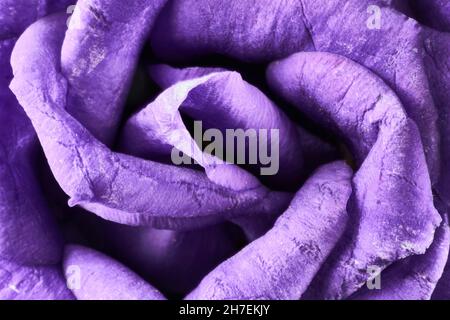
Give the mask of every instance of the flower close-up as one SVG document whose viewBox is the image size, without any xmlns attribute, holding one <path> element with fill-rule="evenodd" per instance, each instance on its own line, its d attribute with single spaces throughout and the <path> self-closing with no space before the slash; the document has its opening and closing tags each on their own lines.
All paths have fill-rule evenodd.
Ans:
<svg viewBox="0 0 450 320">
<path fill-rule="evenodd" d="M 0 0 L 0 300 L 450 300 L 450 229 L 447 221 L 450 205 L 450 0 Z"/>
</svg>

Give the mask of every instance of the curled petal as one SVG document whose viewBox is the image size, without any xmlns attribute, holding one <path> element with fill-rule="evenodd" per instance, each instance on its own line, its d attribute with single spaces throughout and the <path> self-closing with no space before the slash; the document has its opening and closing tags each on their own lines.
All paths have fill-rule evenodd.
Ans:
<svg viewBox="0 0 450 320">
<path fill-rule="evenodd" d="M 310 149 L 304 147 L 313 140 L 326 151 L 326 145 L 309 134 L 305 134 L 278 109 L 276 105 L 255 87 L 244 81 L 238 73 L 226 71 L 210 73 L 211 69 L 200 68 L 179 70 L 162 67 L 152 70 L 164 84 L 175 84 L 167 89 L 153 102 L 130 119 L 125 127 L 123 141 L 124 150 L 135 155 L 146 157 L 169 156 L 174 147 L 188 155 L 206 169 L 207 173 L 211 180 L 236 187 L 241 177 L 243 187 L 258 186 L 256 182 L 238 167 L 229 165 L 221 165 L 222 161 L 202 152 L 197 145 L 203 137 L 194 135 L 193 139 L 182 121 L 181 112 L 196 120 L 201 120 L 205 129 L 216 128 L 220 130 L 221 136 L 227 138 L 230 130 L 240 130 L 246 134 L 254 132 L 257 138 L 257 150 L 253 150 L 250 142 L 246 146 L 246 154 L 252 155 L 258 152 L 261 156 L 262 144 L 267 143 L 266 151 L 270 151 L 273 160 L 269 168 L 258 159 L 256 165 L 248 166 L 252 173 L 263 176 L 268 172 L 265 178 L 280 189 L 286 189 L 293 186 L 297 186 L 306 173 L 304 162 L 314 156 Z M 202 77 L 180 82 L 176 82 L 202 73 L 207 75 Z M 229 161 L 228 157 L 230 153 L 227 144 L 226 161 L 236 163 L 234 158 Z M 278 131 L 277 140 L 272 139 L 274 130 Z M 230 181 L 223 181 L 227 175 Z M 276 143 L 276 149 L 272 148 Z"/>
<path fill-rule="evenodd" d="M 151 29 L 156 16 L 167 0 L 147 1 L 143 0 L 121 1 L 91 0 L 79 0 L 70 21 L 69 27 L 64 40 L 61 53 L 61 63 L 62 73 L 68 81 L 67 111 L 79 120 L 96 138 L 107 144 L 113 141 L 128 91 L 142 46 Z"/>
<path fill-rule="evenodd" d="M 353 220 L 345 241 L 341 242 L 341 248 L 335 251 L 329 262 L 317 277 L 322 286 L 316 284 L 314 296 L 329 298 L 344 298 L 356 291 L 366 280 L 368 267 L 373 266 L 384 268 L 399 259 L 416 254 L 423 254 L 432 242 L 435 228 L 440 224 L 441 218 L 434 207 L 430 181 L 421 141 L 416 125 L 406 115 L 398 98 L 386 84 L 365 68 L 343 57 L 327 53 L 299 53 L 270 65 L 267 74 L 268 80 L 273 89 L 316 122 L 329 128 L 347 142 L 355 157 L 359 168 L 353 179 L 353 192 L 348 208 Z"/>
<path fill-rule="evenodd" d="M 166 298 L 156 289 L 146 282 L 133 272 L 118 262 L 94 250 L 80 246 L 74 245 L 69 245 L 65 247 L 64 262 L 64 268 L 67 280 L 71 285 L 71 290 L 78 300 L 162 300 Z"/>
<path fill-rule="evenodd" d="M 345 229 L 347 219 L 346 204 L 351 192 L 351 171 L 342 161 L 320 167 L 296 195 L 288 209 L 277 221 L 274 227 L 265 235 L 251 243 L 237 254 L 220 265 L 201 281 L 200 285 L 192 293 L 188 295 L 186 299 L 299 299 L 320 267 L 334 247 Z"/>
<path fill-rule="evenodd" d="M 57 266 L 25 266 L 4 260 L 0 260 L 0 300 L 71 300 L 75 298 L 68 288 L 63 274 L 59 265 Z"/>
<path fill-rule="evenodd" d="M 9 38 L 15 38 L 27 28 L 31 23 L 48 14 L 51 13 L 66 9 L 71 4 L 72 4 L 77 0 L 2 0 L 0 3 L 0 41 Z"/>
</svg>

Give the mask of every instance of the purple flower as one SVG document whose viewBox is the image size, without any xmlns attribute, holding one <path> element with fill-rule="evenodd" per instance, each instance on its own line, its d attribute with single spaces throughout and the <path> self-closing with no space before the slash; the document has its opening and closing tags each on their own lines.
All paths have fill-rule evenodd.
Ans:
<svg viewBox="0 0 450 320">
<path fill-rule="evenodd" d="M 2 1 L 0 10 L 0 299 L 442 299 L 450 299 L 450 232 L 447 213 L 450 203 L 450 104 L 450 3 L 442 0 L 424 1 L 345 0 L 319 1 L 182 0 L 132 1 L 83 0 Z"/>
</svg>

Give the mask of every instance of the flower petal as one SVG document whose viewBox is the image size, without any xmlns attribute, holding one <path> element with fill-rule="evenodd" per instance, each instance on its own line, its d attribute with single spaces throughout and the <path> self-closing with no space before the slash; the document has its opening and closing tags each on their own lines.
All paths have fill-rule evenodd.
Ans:
<svg viewBox="0 0 450 320">
<path fill-rule="evenodd" d="M 70 21 L 69 27 L 64 40 L 61 53 L 61 63 L 62 73 L 68 81 L 67 111 L 76 118 L 98 139 L 104 143 L 109 144 L 113 141 L 138 59 L 142 45 L 146 39 L 156 17 L 166 0 L 147 1 L 141 0 L 126 1 L 80 0 L 77 4 Z"/>
<path fill-rule="evenodd" d="M 153 65 L 149 66 L 148 70 L 152 80 L 156 82 L 158 86 L 165 90 L 175 84 L 182 81 L 189 80 L 202 77 L 213 73 L 222 72 L 226 72 L 227 70 L 223 68 L 205 67 L 190 67 L 181 69 L 173 68 L 168 65 L 160 64 L 158 65 Z"/>
<path fill-rule="evenodd" d="M 436 231 L 435 240 L 425 254 L 409 257 L 396 263 L 381 273 L 381 289 L 377 290 L 370 290 L 364 288 L 351 298 L 359 300 L 429 300 L 434 292 L 436 286 L 442 275 L 448 257 L 450 242 L 450 230 L 448 225 L 444 222 Z"/>
<path fill-rule="evenodd" d="M 77 0 L 2 0 L 0 3 L 0 41 L 5 39 L 17 37 L 20 34 L 32 23 L 45 15 L 65 9 L 71 4 L 72 4 Z"/>
<path fill-rule="evenodd" d="M 288 210 L 278 219 L 274 227 L 265 235 L 251 243 L 237 254 L 220 265 L 201 281 L 200 285 L 185 299 L 299 299 L 320 267 L 334 247 L 345 229 L 348 217 L 346 210 L 346 204 L 351 192 L 351 171 L 342 161 L 320 167 L 296 195 Z"/>
<path fill-rule="evenodd" d="M 359 168 L 353 180 L 353 193 L 348 206 L 352 219 L 352 223 L 346 238 L 317 278 L 321 286 L 317 283 L 310 293 L 315 297 L 339 299 L 344 298 L 356 291 L 366 280 L 368 267 L 373 266 L 384 268 L 393 262 L 411 255 L 424 253 L 432 243 L 434 231 L 442 220 L 433 205 L 430 179 L 419 134 L 416 125 L 407 117 L 397 96 L 383 81 L 363 67 L 341 56 L 327 53 L 299 53 L 270 65 L 267 74 L 268 80 L 273 89 L 321 126 L 329 128 L 347 142 L 357 160 Z"/>
<path fill-rule="evenodd" d="M 12 72 L 10 64 L 10 56 L 18 34 L 36 19 L 50 11 L 54 10 L 54 3 L 50 4 L 45 1 L 18 1 L 1 1 L 0 6 L 0 39 L 9 38 L 5 40 L 0 40 L 0 120 L 1 124 L 0 129 L 0 259 L 12 261 L 18 264 L 53 264 L 59 262 L 62 254 L 62 240 L 53 217 L 44 198 L 37 176 L 37 166 L 41 157 L 38 142 L 32 125 L 8 87 L 12 77 Z"/>
<path fill-rule="evenodd" d="M 450 34 L 437 32 L 433 30 L 427 30 L 427 39 L 424 45 L 424 62 L 427 67 L 430 86 L 433 92 L 434 101 L 439 111 L 439 124 L 441 144 L 441 170 L 438 182 L 435 187 L 441 201 L 445 203 L 446 209 L 450 208 L 450 116 Z"/>
<path fill-rule="evenodd" d="M 92 214 L 80 213 L 77 217 L 77 222 L 86 234 L 90 244 L 95 248 L 110 255 L 131 268 L 146 280 L 151 283 L 169 297 L 181 297 L 185 295 L 195 287 L 203 277 L 221 262 L 237 252 L 245 242 L 244 237 L 238 227 L 227 223 L 201 228 L 186 232 L 169 230 L 161 230 L 145 227 L 134 227 L 113 223 L 99 218 Z"/>
<path fill-rule="evenodd" d="M 165 299 L 161 293 L 126 267 L 114 260 L 96 251 L 85 247 L 74 245 L 69 245 L 65 247 L 64 264 L 64 269 L 68 282 L 73 280 L 71 289 L 74 295 L 80 300 L 161 300 Z"/>
<path fill-rule="evenodd" d="M 415 1 L 410 1 L 411 5 L 421 21 L 427 25 L 442 31 L 450 32 L 450 2 L 447 0 L 413 0 Z"/>
</svg>

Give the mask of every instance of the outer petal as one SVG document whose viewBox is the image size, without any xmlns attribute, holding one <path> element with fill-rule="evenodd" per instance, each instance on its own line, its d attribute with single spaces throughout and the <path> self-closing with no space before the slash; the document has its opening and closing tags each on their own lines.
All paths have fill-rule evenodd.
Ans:
<svg viewBox="0 0 450 320">
<path fill-rule="evenodd" d="M 155 225 L 163 228 L 186 227 L 219 220 L 232 216 L 282 211 L 290 197 L 288 194 L 273 193 L 262 187 L 236 191 L 213 183 L 200 172 L 175 167 L 137 159 L 133 157 L 112 152 L 97 140 L 76 120 L 65 111 L 67 87 L 67 82 L 59 72 L 59 49 L 62 43 L 65 20 L 63 16 L 52 16 L 39 21 L 29 28 L 20 38 L 13 53 L 12 62 L 15 77 L 12 82 L 11 87 L 31 120 L 40 140 L 54 175 L 64 191 L 71 197 L 70 205 L 79 205 L 109 220 L 134 225 Z"/>
<path fill-rule="evenodd" d="M 0 41 L 4 39 L 14 38 L 21 34 L 29 25 L 43 16 L 57 11 L 66 9 L 70 5 L 77 1 L 75 0 L 2 0 L 0 3 Z"/>
<path fill-rule="evenodd" d="M 353 297 L 353 299 L 374 300 L 426 300 L 430 299 L 443 272 L 448 257 L 450 241 L 450 230 L 448 225 L 445 221 L 436 231 L 434 242 L 425 254 L 410 257 L 396 263 L 381 273 L 381 290 L 369 290 L 365 287 Z"/>
<path fill-rule="evenodd" d="M 62 47 L 61 58 L 62 73 L 67 78 L 69 86 L 68 90 L 67 111 L 76 118 L 97 138 L 101 141 L 108 144 L 113 141 L 128 91 L 139 56 L 142 45 L 146 39 L 156 17 L 166 0 L 143 0 L 121 1 L 97 0 L 78 0 Z"/>
<path fill-rule="evenodd" d="M 432 241 L 435 228 L 439 225 L 441 218 L 434 207 L 429 176 L 417 127 L 404 113 L 401 103 L 388 86 L 366 69 L 343 57 L 326 53 L 299 53 L 281 61 L 273 63 L 268 69 L 268 81 L 277 92 L 322 126 L 327 127 L 347 141 L 358 162 L 359 168 L 353 180 L 354 190 L 349 206 L 349 211 L 352 216 L 352 224 L 346 239 L 317 277 L 318 283 L 314 284 L 307 296 L 331 298 L 345 298 L 359 288 L 366 280 L 368 266 L 385 267 L 397 260 L 411 255 L 424 253 Z"/>
<path fill-rule="evenodd" d="M 205 277 L 197 288 L 186 299 L 299 299 L 306 288 L 339 239 L 345 229 L 347 219 L 347 215 L 345 207 L 351 192 L 351 171 L 342 161 L 322 167 L 306 182 L 304 186 L 296 195 L 288 210 L 278 219 L 275 225 L 267 234 L 251 243 L 240 252 L 222 264 Z"/>
<path fill-rule="evenodd" d="M 135 227 L 118 224 L 107 221 L 82 211 L 76 218 L 76 225 L 86 233 L 90 244 L 97 249 L 110 255 L 127 265 L 169 297 L 182 297 L 192 290 L 202 278 L 222 261 L 228 258 L 239 250 L 245 243 L 244 236 L 237 226 L 227 223 L 186 231 L 161 230 L 145 227 Z"/>
<path fill-rule="evenodd" d="M 273 176 L 267 176 L 269 181 L 275 181 L 276 185 L 281 188 L 288 183 L 295 186 L 299 184 L 301 178 L 304 174 L 303 168 L 304 150 L 302 150 L 301 137 L 295 124 L 288 119 L 265 95 L 256 88 L 245 82 L 237 72 L 219 72 L 176 84 L 165 91 L 153 102 L 129 120 L 125 127 L 123 142 L 126 151 L 139 156 L 150 157 L 156 154 L 165 154 L 168 158 L 174 146 L 193 159 L 205 168 L 210 179 L 238 189 L 244 187 L 256 187 L 258 182 L 253 182 L 254 178 L 249 176 L 240 168 L 234 165 L 221 165 L 222 161 L 205 153 L 200 150 L 184 125 L 180 115 L 180 111 L 185 113 L 195 120 L 201 120 L 204 128 L 218 128 L 225 138 L 227 129 L 240 129 L 244 131 L 254 130 L 258 141 L 258 150 L 253 151 L 260 152 L 262 139 L 267 139 L 268 148 L 273 145 L 272 130 L 278 130 L 279 142 L 277 146 L 280 151 L 270 150 L 275 157 L 273 162 L 277 162 Z M 250 167 L 256 176 L 264 176 L 264 168 L 269 166 L 263 164 L 257 159 L 258 163 Z M 252 151 L 247 143 L 246 155 Z M 265 130 L 266 135 L 260 135 L 261 130 Z"/>
<path fill-rule="evenodd" d="M 68 282 L 72 281 L 72 290 L 77 299 L 84 300 L 161 300 L 165 299 L 163 295 L 133 272 L 126 267 L 112 259 L 96 251 L 80 246 L 70 245 L 65 248 L 64 267 Z M 78 276 L 78 279 L 73 278 Z"/>
</svg>

